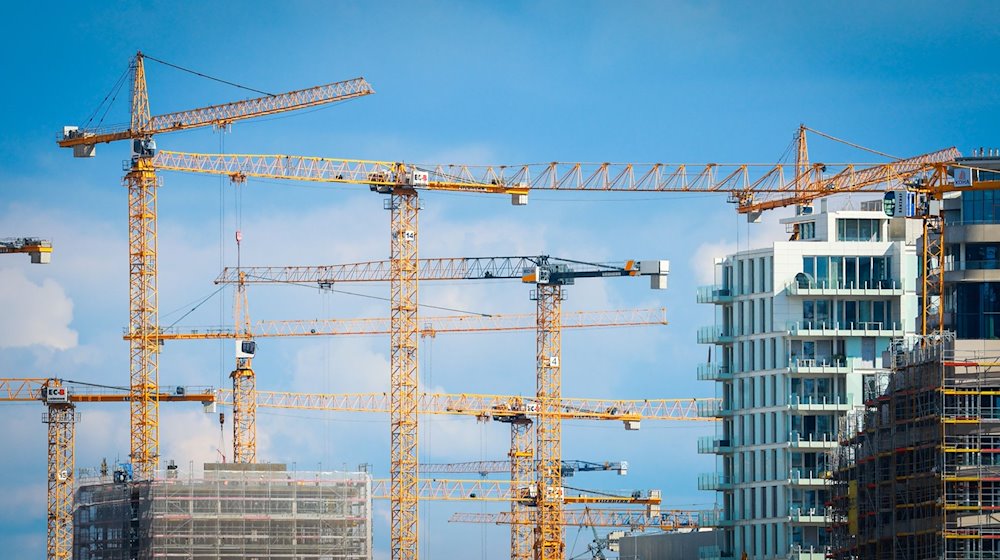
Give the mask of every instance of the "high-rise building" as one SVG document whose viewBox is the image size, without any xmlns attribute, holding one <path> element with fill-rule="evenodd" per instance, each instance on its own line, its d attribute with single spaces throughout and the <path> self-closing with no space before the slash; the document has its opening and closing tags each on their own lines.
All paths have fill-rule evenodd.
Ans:
<svg viewBox="0 0 1000 560">
<path fill-rule="evenodd" d="M 829 546 L 827 505 L 830 499 L 829 452 L 837 446 L 838 420 L 862 402 L 862 387 L 885 376 L 889 364 L 884 361 L 893 340 L 913 330 L 918 310 L 915 289 L 917 223 L 885 217 L 879 201 L 861 203 L 861 210 L 828 211 L 821 200 L 819 213 L 800 210 L 796 216 L 781 220 L 797 239 L 734 254 L 716 262 L 717 284 L 699 288 L 698 301 L 716 306 L 716 324 L 700 329 L 697 342 L 714 345 L 714 356 L 699 368 L 698 378 L 716 382 L 721 402 L 700 412 L 720 419 L 717 434 L 700 440 L 699 452 L 718 455 L 717 471 L 700 476 L 699 489 L 717 491 L 719 516 L 709 523 L 721 529 L 718 546 L 699 551 L 702 558 L 762 559 L 783 558 L 818 560 L 824 558 Z"/>
<path fill-rule="evenodd" d="M 955 332 L 958 339 L 1000 339 L 1000 191 L 973 189 L 944 201 L 945 234 L 944 238 L 945 250 L 944 277 L 945 287 L 945 328 Z M 972 171 L 973 187 L 977 181 L 1000 180 L 1000 150 L 979 150 L 975 155 L 957 159 L 958 163 L 981 169 Z"/>
</svg>

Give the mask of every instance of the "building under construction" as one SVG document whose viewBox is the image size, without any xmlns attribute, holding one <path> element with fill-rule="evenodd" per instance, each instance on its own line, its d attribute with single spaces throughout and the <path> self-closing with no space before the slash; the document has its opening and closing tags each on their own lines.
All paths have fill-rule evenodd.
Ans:
<svg viewBox="0 0 1000 560">
<path fill-rule="evenodd" d="M 948 334 L 899 345 L 893 355 L 894 369 L 888 377 L 865 386 L 865 408 L 844 421 L 840 448 L 836 451 L 832 510 L 833 524 L 832 557 L 840 559 L 902 560 L 939 559 L 1000 559 L 1000 345 L 999 341 L 959 340 Z"/>
<path fill-rule="evenodd" d="M 290 472 L 282 464 L 206 464 L 202 478 L 180 474 L 175 467 L 169 467 L 165 476 L 152 481 L 130 482 L 127 474 L 121 471 L 99 483 L 81 486 L 77 491 L 74 518 L 74 558 L 81 560 L 127 560 L 152 558 L 223 559 L 370 560 L 372 556 L 371 507 L 371 479 L 366 473 L 312 472 Z"/>
</svg>

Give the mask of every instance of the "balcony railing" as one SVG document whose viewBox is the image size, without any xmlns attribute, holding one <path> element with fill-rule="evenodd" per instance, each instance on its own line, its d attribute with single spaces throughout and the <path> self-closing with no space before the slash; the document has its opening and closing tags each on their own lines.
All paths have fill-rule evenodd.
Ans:
<svg viewBox="0 0 1000 560">
<path fill-rule="evenodd" d="M 720 473 L 711 473 L 703 473 L 698 476 L 698 490 L 719 491 L 728 490 L 732 488 L 732 482 L 731 478 Z"/>
<path fill-rule="evenodd" d="M 810 411 L 834 411 L 849 410 L 853 401 L 853 394 L 839 395 L 806 395 L 790 394 L 786 402 L 789 408 L 793 410 Z"/>
<path fill-rule="evenodd" d="M 716 304 L 729 303 L 733 301 L 733 294 L 731 289 L 727 287 L 723 287 L 719 285 L 709 285 L 705 286 L 701 286 L 697 288 L 697 303 L 711 303 Z"/>
<path fill-rule="evenodd" d="M 903 328 L 899 323 L 887 321 L 853 322 L 828 320 L 824 321 L 804 321 L 788 322 L 787 328 L 790 335 L 817 336 L 903 336 Z"/>
<path fill-rule="evenodd" d="M 729 381 L 733 379 L 733 376 L 730 367 L 715 363 L 703 363 L 698 365 L 697 372 L 697 380 L 722 381 Z"/>
<path fill-rule="evenodd" d="M 792 523 L 805 524 L 827 524 L 832 517 L 832 509 L 821 507 L 812 507 L 808 508 L 793 504 L 790 509 L 789 514 L 789 519 Z"/>
<path fill-rule="evenodd" d="M 812 545 L 792 545 L 790 548 L 789 560 L 826 560 L 831 550 L 830 546 Z"/>
<path fill-rule="evenodd" d="M 789 475 L 789 483 L 796 486 L 813 486 L 818 487 L 830 485 L 829 472 L 825 471 L 808 469 L 791 469 Z"/>
<path fill-rule="evenodd" d="M 898 280 L 892 279 L 880 279 L 860 281 L 861 282 L 838 280 L 833 281 L 804 279 L 791 282 L 786 285 L 788 293 L 792 295 L 901 295 L 903 291 L 902 283 Z"/>
<path fill-rule="evenodd" d="M 712 326 L 700 327 L 697 332 L 697 342 L 701 344 L 728 344 L 733 342 L 734 336 L 733 328 L 724 328 L 721 326 L 714 325 Z"/>
<path fill-rule="evenodd" d="M 792 373 L 801 373 L 805 374 L 812 373 L 828 374 L 835 373 L 850 373 L 854 361 L 843 358 L 826 357 L 824 358 L 793 358 L 789 363 L 789 371 Z"/>
<path fill-rule="evenodd" d="M 699 522 L 702 527 L 715 527 L 732 526 L 734 522 L 724 511 L 718 510 L 713 510 L 709 511 L 704 511 L 699 513 Z"/>
<path fill-rule="evenodd" d="M 732 410 L 731 405 L 725 404 L 720 400 L 698 400 L 696 404 L 697 413 L 699 417 L 708 418 L 728 416 L 732 414 Z"/>
<path fill-rule="evenodd" d="M 789 447 L 801 449 L 828 449 L 837 447 L 838 443 L 836 435 L 831 433 L 809 433 L 803 434 L 798 431 L 790 431 L 788 438 Z"/>
<path fill-rule="evenodd" d="M 698 440 L 698 453 L 705 454 L 726 454 L 732 452 L 733 442 L 730 438 L 721 438 L 717 436 L 701 436 Z"/>
</svg>

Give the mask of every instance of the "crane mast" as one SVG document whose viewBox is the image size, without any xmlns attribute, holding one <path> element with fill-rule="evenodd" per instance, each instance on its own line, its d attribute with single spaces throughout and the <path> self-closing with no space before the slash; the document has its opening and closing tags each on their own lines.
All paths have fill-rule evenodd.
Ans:
<svg viewBox="0 0 1000 560">
<path fill-rule="evenodd" d="M 390 473 L 392 501 L 390 510 L 392 555 L 393 560 L 416 560 L 418 556 L 418 500 L 417 486 L 419 479 L 418 456 L 418 431 L 417 398 L 418 390 L 417 249 L 417 221 L 418 203 L 416 191 L 411 188 L 402 187 L 394 190 L 388 199 L 391 215 L 391 236 L 390 251 L 391 269 L 390 292 L 391 309 L 390 342 L 390 404 L 391 444 Z"/>
<path fill-rule="evenodd" d="M 536 288 L 536 308 L 538 329 L 536 343 L 537 396 L 540 408 L 535 429 L 537 442 L 538 526 L 534 545 L 536 558 L 544 560 L 560 560 L 564 557 L 563 512 L 563 500 L 561 442 L 561 419 L 558 413 L 558 404 L 562 398 L 561 387 L 561 304 L 563 299 L 562 284 L 538 284 Z"/>
</svg>

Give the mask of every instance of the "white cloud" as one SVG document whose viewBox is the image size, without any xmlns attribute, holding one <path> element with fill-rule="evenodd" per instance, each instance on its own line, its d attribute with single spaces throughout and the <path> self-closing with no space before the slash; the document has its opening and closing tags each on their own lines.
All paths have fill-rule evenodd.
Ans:
<svg viewBox="0 0 1000 560">
<path fill-rule="evenodd" d="M 0 308 L 3 312 L 0 316 L 0 348 L 12 348 L 39 345 L 64 350 L 76 347 L 78 339 L 78 333 L 69 327 L 73 317 L 73 302 L 66 294 L 61 285 L 51 279 L 45 279 L 39 284 L 33 283 L 20 269 L 0 269 Z"/>
</svg>

